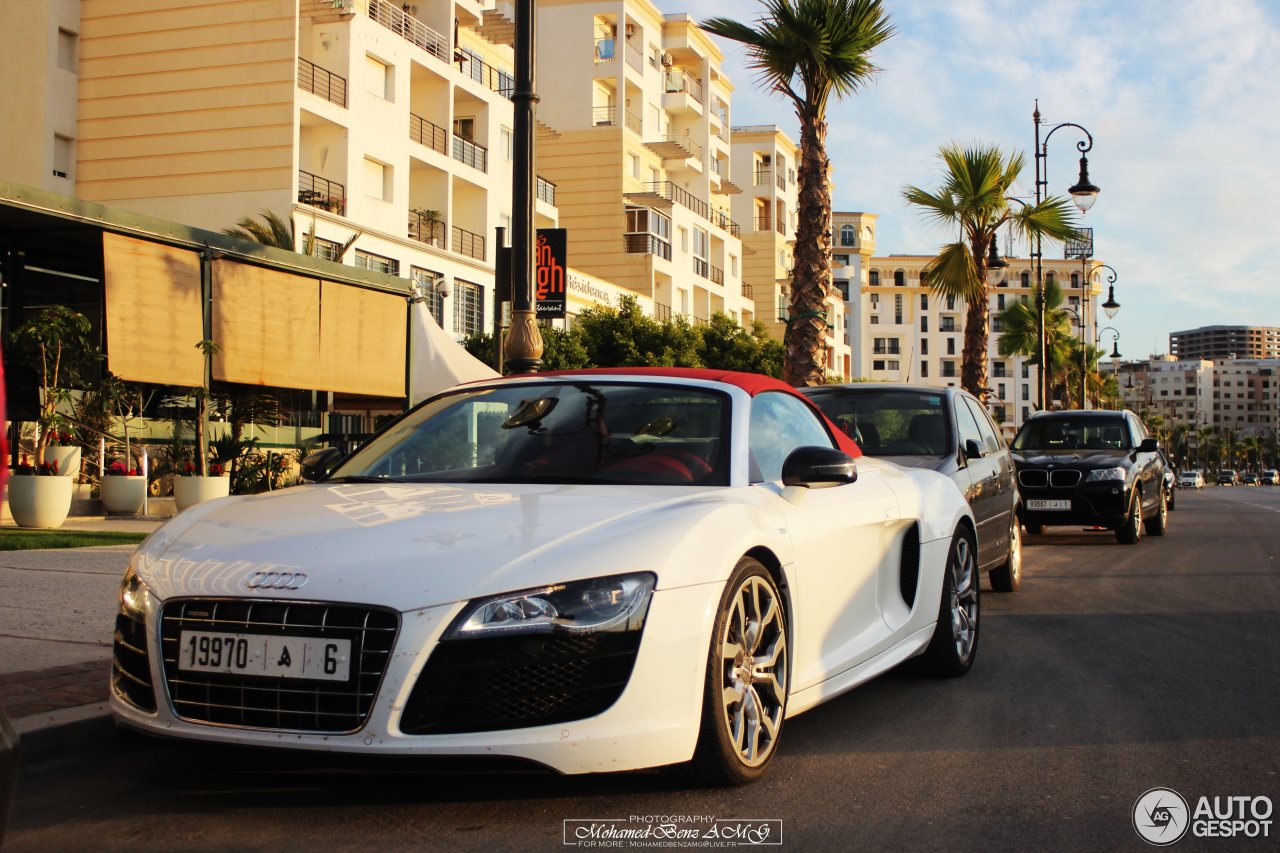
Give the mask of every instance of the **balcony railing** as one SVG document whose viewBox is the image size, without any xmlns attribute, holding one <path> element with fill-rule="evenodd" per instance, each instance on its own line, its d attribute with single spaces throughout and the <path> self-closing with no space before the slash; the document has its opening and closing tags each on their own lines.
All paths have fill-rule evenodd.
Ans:
<svg viewBox="0 0 1280 853">
<path fill-rule="evenodd" d="M 512 73 L 491 66 L 478 57 L 468 51 L 459 51 L 455 56 L 455 61 L 458 65 L 460 73 L 484 85 L 489 89 L 509 99 L 514 95 L 514 77 Z"/>
<path fill-rule="evenodd" d="M 672 94 L 684 92 L 688 94 L 699 103 L 703 103 L 703 88 L 701 80 L 684 71 L 668 71 L 664 76 L 666 93 Z"/>
<path fill-rule="evenodd" d="M 300 169 L 299 177 L 298 202 L 341 215 L 345 215 L 345 185 L 323 178 Z"/>
<path fill-rule="evenodd" d="M 949 322 L 950 318 L 944 318 L 939 329 L 940 332 L 956 332 L 957 328 L 953 320 Z"/>
<path fill-rule="evenodd" d="M 624 235 L 625 252 L 632 254 L 651 254 L 667 260 L 671 260 L 671 248 L 670 243 L 652 234 L 642 233 L 630 233 Z"/>
<path fill-rule="evenodd" d="M 411 140 L 430 148 L 442 154 L 446 153 L 446 145 L 449 134 L 444 129 L 425 119 L 415 114 L 410 114 L 410 136 Z"/>
<path fill-rule="evenodd" d="M 443 249 L 447 249 L 447 228 L 446 223 L 435 219 L 429 219 L 420 214 L 410 212 L 408 222 L 408 237 L 422 243 Z"/>
<path fill-rule="evenodd" d="M 707 203 L 670 181 L 663 182 L 649 182 L 645 184 L 645 192 L 685 207 L 709 222 L 730 232 L 735 236 L 740 235 L 740 227 L 720 211 L 712 211 Z"/>
<path fill-rule="evenodd" d="M 634 42 L 630 37 L 626 42 L 626 48 L 624 52 L 625 58 L 629 64 L 638 71 L 643 72 L 644 68 L 643 46 L 642 42 L 637 35 Z M 639 44 L 635 43 L 637 41 L 641 42 Z"/>
<path fill-rule="evenodd" d="M 786 180 L 785 176 L 781 170 L 778 170 L 775 175 L 775 181 L 776 185 L 779 190 L 786 190 Z"/>
<path fill-rule="evenodd" d="M 654 302 L 654 319 L 664 323 L 671 321 L 672 315 L 672 310 L 670 306 L 662 303 Z"/>
<path fill-rule="evenodd" d="M 556 206 L 556 195 L 557 185 L 537 175 L 536 180 L 536 198 L 547 203 L 552 206 Z"/>
<path fill-rule="evenodd" d="M 772 169 L 756 169 L 753 174 L 753 180 L 754 186 L 759 187 L 768 185 L 772 179 Z"/>
<path fill-rule="evenodd" d="M 710 273 L 709 277 L 713 284 L 724 285 L 724 270 L 713 265 L 710 268 Z"/>
<path fill-rule="evenodd" d="M 682 149 L 683 159 L 687 159 L 690 157 L 701 161 L 703 154 L 703 147 L 698 143 L 692 140 L 691 136 L 687 132 L 682 134 L 669 133 L 661 137 L 658 141 L 666 143 L 673 143 L 679 145 Z"/>
<path fill-rule="evenodd" d="M 616 38 L 611 37 L 607 38 L 595 38 L 595 60 L 597 63 L 610 61 L 616 58 Z"/>
<path fill-rule="evenodd" d="M 704 259 L 695 257 L 692 259 L 693 269 L 695 274 L 705 278 L 709 277 L 709 263 Z"/>
<path fill-rule="evenodd" d="M 624 117 L 625 127 L 638 135 L 642 133 L 642 125 L 640 116 L 629 110 L 625 110 Z"/>
<path fill-rule="evenodd" d="M 300 57 L 298 57 L 298 87 L 312 93 L 344 108 L 347 106 L 347 83 L 346 79 Z"/>
<path fill-rule="evenodd" d="M 775 217 L 775 228 L 776 232 L 785 236 L 786 232 L 785 224 L 782 217 Z"/>
<path fill-rule="evenodd" d="M 893 345 L 879 344 L 873 346 L 873 354 L 880 355 L 900 355 L 900 344 L 896 342 Z"/>
<path fill-rule="evenodd" d="M 454 135 L 452 146 L 452 158 L 483 172 L 487 172 L 487 148 L 469 140 Z"/>
<path fill-rule="evenodd" d="M 611 126 L 617 124 L 617 106 L 598 106 L 593 108 L 592 113 L 593 126 Z"/>
<path fill-rule="evenodd" d="M 713 210 L 709 218 L 712 223 L 718 227 L 729 232 L 732 235 L 736 237 L 740 236 L 740 226 L 730 218 L 728 214 L 723 211 Z"/>
<path fill-rule="evenodd" d="M 763 216 L 757 216 L 755 219 L 755 231 L 759 232 L 771 230 L 772 226 L 772 218 L 767 215 Z"/>
<path fill-rule="evenodd" d="M 451 230 L 452 240 L 452 249 L 455 253 L 481 260 L 485 259 L 486 254 L 485 237 L 463 229 L 454 225 Z"/>
<path fill-rule="evenodd" d="M 450 62 L 449 40 L 398 7 L 382 0 L 368 0 L 368 13 L 370 18 L 446 63 Z"/>
<path fill-rule="evenodd" d="M 753 286 L 747 283 L 742 283 L 741 288 L 741 295 L 746 298 L 750 299 L 754 299 Z"/>
</svg>

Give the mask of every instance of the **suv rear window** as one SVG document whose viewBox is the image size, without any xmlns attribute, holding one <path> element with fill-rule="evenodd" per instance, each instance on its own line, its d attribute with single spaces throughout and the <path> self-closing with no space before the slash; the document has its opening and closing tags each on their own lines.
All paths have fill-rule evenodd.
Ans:
<svg viewBox="0 0 1280 853">
<path fill-rule="evenodd" d="M 1132 448 L 1130 432 L 1123 417 L 1065 417 L 1043 416 L 1027 421 L 1014 439 L 1013 450 L 1127 450 Z"/>
</svg>

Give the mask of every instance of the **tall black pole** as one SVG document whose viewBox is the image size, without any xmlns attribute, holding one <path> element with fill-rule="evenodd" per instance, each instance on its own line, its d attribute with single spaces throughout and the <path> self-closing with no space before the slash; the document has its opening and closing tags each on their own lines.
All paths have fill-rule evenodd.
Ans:
<svg viewBox="0 0 1280 853">
<path fill-rule="evenodd" d="M 1038 335 L 1037 348 L 1037 356 L 1039 364 L 1037 387 L 1037 405 L 1042 410 L 1046 409 L 1047 393 L 1047 385 L 1046 298 L 1043 285 L 1042 252 L 1042 242 L 1040 234 L 1036 232 L 1033 256 L 1035 260 L 1037 328 Z M 1041 116 L 1036 98 L 1033 116 L 1035 135 L 1035 203 L 1038 208 L 1043 199 L 1042 188 L 1047 182 L 1047 164 L 1043 163 L 1048 151 L 1042 148 L 1040 137 Z"/>
<path fill-rule="evenodd" d="M 535 0 L 517 0 L 515 31 L 515 78 L 512 99 L 514 106 L 513 216 L 512 228 L 511 273 L 512 320 L 505 347 L 507 373 L 534 373 L 540 368 L 543 342 L 536 322 L 533 291 L 534 275 L 534 194 L 536 163 L 534 139 L 535 106 L 539 99 L 535 90 Z"/>
</svg>

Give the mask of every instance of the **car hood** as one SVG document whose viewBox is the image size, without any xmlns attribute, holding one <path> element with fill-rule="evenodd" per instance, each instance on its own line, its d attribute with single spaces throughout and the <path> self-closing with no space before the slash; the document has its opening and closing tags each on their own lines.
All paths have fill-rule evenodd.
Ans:
<svg viewBox="0 0 1280 853">
<path fill-rule="evenodd" d="M 1127 467 L 1133 451 L 1117 450 L 1083 450 L 1052 452 L 1037 450 L 1014 452 L 1014 460 L 1019 466 L 1030 467 L 1045 467 L 1049 466 L 1085 469 L 1107 468 L 1120 466 Z"/>
<path fill-rule="evenodd" d="M 409 610 L 557 582 L 629 571 L 656 570 L 654 556 L 664 554 L 662 537 L 684 537 L 706 508 L 725 505 L 730 489 L 561 485 L 374 484 L 312 484 L 256 496 L 221 499 L 189 509 L 155 532 L 136 552 L 132 563 L 153 594 L 162 600 L 177 596 L 250 596 L 359 602 Z M 298 590 L 250 590 L 244 582 L 255 571 L 303 572 L 308 578 Z M 646 537 L 634 548 L 634 536 Z"/>
</svg>

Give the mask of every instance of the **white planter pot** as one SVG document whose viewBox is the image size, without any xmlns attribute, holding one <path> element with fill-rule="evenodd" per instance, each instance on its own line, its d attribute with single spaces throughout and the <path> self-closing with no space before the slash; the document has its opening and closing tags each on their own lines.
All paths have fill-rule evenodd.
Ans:
<svg viewBox="0 0 1280 853">
<path fill-rule="evenodd" d="M 223 476 L 179 476 L 174 478 L 174 494 L 176 509 L 180 512 L 199 503 L 228 495 L 230 482 L 229 477 Z"/>
<path fill-rule="evenodd" d="M 8 489 L 10 511 L 16 523 L 21 527 L 36 528 L 58 528 L 65 521 L 70 509 L 73 483 L 72 478 L 57 476 L 15 475 L 10 478 Z"/>
<path fill-rule="evenodd" d="M 107 475 L 102 478 L 100 493 L 101 500 L 106 513 L 136 515 L 143 507 L 147 484 L 147 477 L 141 476 Z"/>
<path fill-rule="evenodd" d="M 76 477 L 80 474 L 81 448 L 77 446 L 51 446 L 44 448 L 43 461 L 47 463 L 56 460 L 58 464 L 58 471 L 61 476 Z"/>
</svg>

